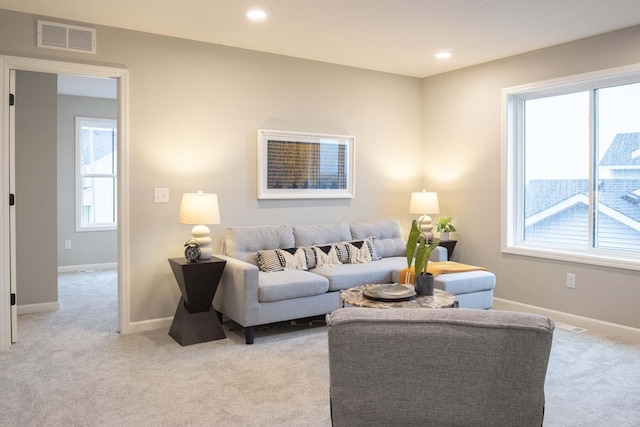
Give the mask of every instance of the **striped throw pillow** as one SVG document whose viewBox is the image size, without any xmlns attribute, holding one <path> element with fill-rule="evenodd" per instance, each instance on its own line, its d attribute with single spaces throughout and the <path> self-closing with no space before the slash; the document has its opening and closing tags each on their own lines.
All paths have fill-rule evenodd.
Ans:
<svg viewBox="0 0 640 427">
<path fill-rule="evenodd" d="M 259 251 L 257 253 L 257 261 L 259 269 L 263 272 L 273 272 L 287 270 L 307 270 L 307 259 L 303 248 L 288 248 L 284 249 L 279 249 Z"/>
</svg>

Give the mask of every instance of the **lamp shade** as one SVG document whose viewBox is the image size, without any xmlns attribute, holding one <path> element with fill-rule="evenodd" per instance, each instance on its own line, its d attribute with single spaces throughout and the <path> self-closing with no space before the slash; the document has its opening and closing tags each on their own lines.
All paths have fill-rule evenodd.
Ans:
<svg viewBox="0 0 640 427">
<path fill-rule="evenodd" d="M 218 202 L 218 198 L 216 194 L 199 192 L 197 193 L 185 193 L 182 198 L 179 215 L 179 223 L 186 224 L 217 224 L 221 223 Z"/>
<path fill-rule="evenodd" d="M 438 214 L 440 213 L 438 200 L 436 192 L 427 192 L 423 190 L 422 192 L 412 192 L 409 209 L 409 213 L 416 214 Z"/>
</svg>

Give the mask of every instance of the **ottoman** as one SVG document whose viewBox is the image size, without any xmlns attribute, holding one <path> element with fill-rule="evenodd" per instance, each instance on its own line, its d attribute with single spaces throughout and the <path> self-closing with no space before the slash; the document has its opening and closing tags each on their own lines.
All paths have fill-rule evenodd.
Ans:
<svg viewBox="0 0 640 427">
<path fill-rule="evenodd" d="M 493 292 L 496 282 L 496 278 L 493 273 L 486 271 L 469 271 L 465 272 L 440 274 L 434 279 L 434 287 L 453 294 L 459 302 L 459 308 L 487 309 L 491 309 L 493 305 Z"/>
</svg>

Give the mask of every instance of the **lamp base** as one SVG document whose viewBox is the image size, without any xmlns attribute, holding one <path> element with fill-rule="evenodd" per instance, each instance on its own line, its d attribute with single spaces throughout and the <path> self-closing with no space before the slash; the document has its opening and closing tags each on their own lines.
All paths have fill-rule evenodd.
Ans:
<svg viewBox="0 0 640 427">
<path fill-rule="evenodd" d="M 208 227 L 204 225 L 195 225 L 192 230 L 192 234 L 193 240 L 197 241 L 201 253 L 199 259 L 205 260 L 212 258 L 213 252 L 211 246 L 212 239 L 209 236 L 210 231 Z"/>
<path fill-rule="evenodd" d="M 420 216 L 418 220 L 418 226 L 421 232 L 426 236 L 428 241 L 430 241 L 433 239 L 434 235 L 432 231 L 433 230 L 432 219 L 430 216 L 425 214 L 425 215 Z"/>
</svg>

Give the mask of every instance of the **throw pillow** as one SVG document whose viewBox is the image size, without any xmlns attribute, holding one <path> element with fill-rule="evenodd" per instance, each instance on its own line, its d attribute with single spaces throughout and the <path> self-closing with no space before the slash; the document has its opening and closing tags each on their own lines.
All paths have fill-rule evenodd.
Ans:
<svg viewBox="0 0 640 427">
<path fill-rule="evenodd" d="M 314 249 L 312 246 L 310 246 L 301 248 L 304 250 L 304 251 L 308 269 L 311 269 L 316 267 L 316 254 Z"/>
<path fill-rule="evenodd" d="M 340 262 L 344 264 L 349 263 L 364 263 L 372 260 L 370 247 L 373 246 L 371 242 L 367 244 L 364 240 L 354 240 L 356 241 L 342 242 L 334 244 Z"/>
<path fill-rule="evenodd" d="M 342 242 L 334 244 L 339 261 L 344 264 L 350 262 L 349 246 L 349 242 Z"/>
<path fill-rule="evenodd" d="M 286 249 L 279 249 L 259 251 L 257 253 L 257 261 L 259 269 L 263 272 L 273 272 L 287 270 L 308 270 L 304 248 L 288 248 Z"/>
<path fill-rule="evenodd" d="M 271 272 L 280 271 L 284 270 L 284 258 L 279 250 L 267 250 L 263 251 L 258 251 L 256 257 L 257 255 L 257 264 L 261 271 L 266 272 Z"/>
<path fill-rule="evenodd" d="M 377 251 L 375 243 L 375 237 L 369 237 L 364 239 L 365 242 L 369 249 L 372 261 L 380 260 L 381 258 Z"/>
<path fill-rule="evenodd" d="M 314 249 L 316 256 L 316 267 L 327 267 L 342 264 L 338 256 L 336 249 L 334 245 L 328 245 L 324 246 L 315 246 Z"/>
<path fill-rule="evenodd" d="M 304 248 L 288 248 L 280 250 L 280 254 L 281 254 L 284 260 L 284 270 L 307 270 L 307 260 L 305 254 Z"/>
<path fill-rule="evenodd" d="M 348 243 L 347 247 L 349 254 L 349 263 L 366 263 L 372 261 L 371 253 L 369 247 L 365 241 L 353 241 Z"/>
</svg>

